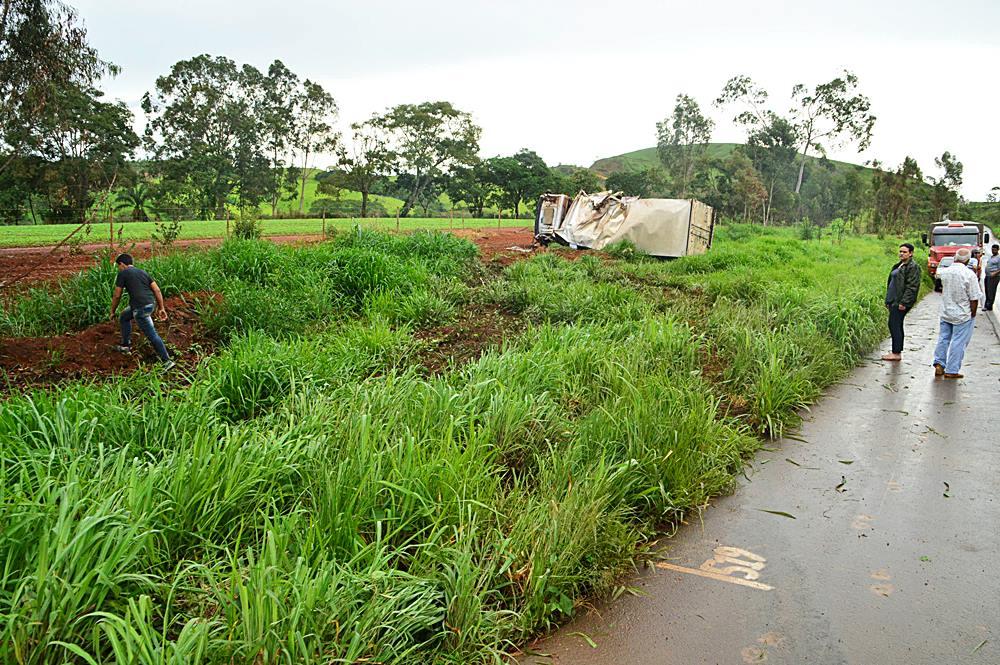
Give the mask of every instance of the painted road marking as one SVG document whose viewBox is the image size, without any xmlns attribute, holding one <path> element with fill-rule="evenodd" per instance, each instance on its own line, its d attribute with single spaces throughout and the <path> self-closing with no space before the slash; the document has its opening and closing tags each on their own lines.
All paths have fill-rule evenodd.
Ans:
<svg viewBox="0 0 1000 665">
<path fill-rule="evenodd" d="M 657 568 L 689 574 L 766 591 L 773 590 L 772 586 L 757 581 L 766 563 L 765 558 L 743 549 L 725 546 L 721 546 L 714 549 L 714 557 L 706 561 L 697 569 L 664 562 L 659 562 L 655 564 Z"/>
</svg>

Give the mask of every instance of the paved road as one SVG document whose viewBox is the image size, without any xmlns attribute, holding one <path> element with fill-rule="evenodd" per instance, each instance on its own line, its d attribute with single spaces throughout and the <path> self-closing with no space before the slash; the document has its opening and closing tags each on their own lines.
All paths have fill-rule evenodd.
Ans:
<svg viewBox="0 0 1000 665">
<path fill-rule="evenodd" d="M 682 528 L 663 553 L 663 562 L 629 582 L 643 592 L 594 609 L 531 650 L 550 655 L 526 657 L 521 663 L 569 665 L 680 665 L 741 663 L 903 665 L 951 663 L 1000 664 L 1000 424 L 992 419 L 1000 404 L 1000 322 L 990 313 L 980 314 L 959 382 L 934 378 L 930 365 L 940 296 L 931 293 L 906 319 L 907 337 L 903 363 L 875 361 L 888 347 L 888 343 L 816 404 L 798 436 L 805 441 L 785 439 L 759 455 L 735 494 L 716 501 L 700 521 Z M 764 510 L 785 511 L 796 519 L 769 513 Z"/>
</svg>

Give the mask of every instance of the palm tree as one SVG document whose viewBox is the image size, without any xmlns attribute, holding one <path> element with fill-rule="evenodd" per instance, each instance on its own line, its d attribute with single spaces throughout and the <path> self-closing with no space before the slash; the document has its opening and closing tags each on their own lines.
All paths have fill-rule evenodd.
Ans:
<svg viewBox="0 0 1000 665">
<path fill-rule="evenodd" d="M 126 187 L 118 191 L 117 196 L 119 203 L 113 207 L 116 212 L 130 209 L 132 221 L 149 221 L 149 213 L 153 211 L 152 202 L 152 194 L 150 189 L 147 184 L 140 182 L 131 187 Z"/>
</svg>

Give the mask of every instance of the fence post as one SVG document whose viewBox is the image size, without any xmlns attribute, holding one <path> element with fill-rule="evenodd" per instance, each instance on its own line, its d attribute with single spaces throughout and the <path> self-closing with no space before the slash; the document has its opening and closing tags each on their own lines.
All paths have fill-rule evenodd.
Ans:
<svg viewBox="0 0 1000 665">
<path fill-rule="evenodd" d="M 399 210 L 397 210 L 396 215 L 396 230 L 397 234 L 399 233 L 400 229 L 400 214 Z"/>
<path fill-rule="evenodd" d="M 109 207 L 108 211 L 109 219 L 109 249 L 113 250 L 114 246 L 114 229 L 113 212 L 113 208 Z"/>
<path fill-rule="evenodd" d="M 498 209 L 497 224 L 498 231 L 501 227 L 501 221 L 502 209 Z"/>
<path fill-rule="evenodd" d="M 322 233 L 325 239 L 326 235 L 326 214 L 325 209 L 322 214 Z"/>
</svg>

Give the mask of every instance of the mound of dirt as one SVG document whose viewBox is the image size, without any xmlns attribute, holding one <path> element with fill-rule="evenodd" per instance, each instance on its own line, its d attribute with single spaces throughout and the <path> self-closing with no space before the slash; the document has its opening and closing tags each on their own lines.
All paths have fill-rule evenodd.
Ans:
<svg viewBox="0 0 1000 665">
<path fill-rule="evenodd" d="M 464 310 L 457 321 L 452 324 L 418 331 L 414 334 L 415 338 L 424 342 L 424 349 L 420 356 L 420 363 L 429 375 L 439 374 L 450 367 L 456 367 L 477 360 L 487 349 L 500 347 L 506 340 L 514 338 L 523 332 L 524 326 L 520 319 L 494 306 L 473 306 Z"/>
<path fill-rule="evenodd" d="M 119 322 L 110 320 L 82 330 L 52 337 L 18 338 L 0 338 L 0 390 L 9 390 L 79 378 L 98 378 L 131 373 L 141 366 L 158 363 L 156 354 L 137 326 L 133 325 L 132 354 L 122 354 L 111 348 L 121 340 Z M 213 350 L 213 343 L 204 330 L 197 312 L 199 306 L 219 301 L 220 295 L 208 292 L 194 292 L 168 298 L 165 302 L 169 317 L 167 321 L 155 321 L 157 330 L 178 364 L 192 366 Z"/>
</svg>

